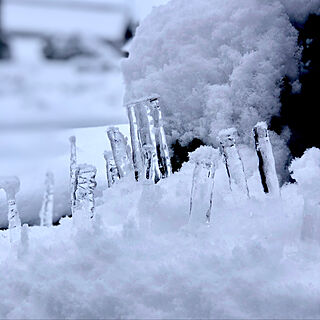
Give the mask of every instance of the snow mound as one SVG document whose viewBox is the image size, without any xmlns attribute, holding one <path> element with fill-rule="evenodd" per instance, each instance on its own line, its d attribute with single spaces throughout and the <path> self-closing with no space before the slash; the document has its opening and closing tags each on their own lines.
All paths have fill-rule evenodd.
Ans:
<svg viewBox="0 0 320 320">
<path fill-rule="evenodd" d="M 189 1 L 173 0 L 166 5 L 154 9 L 137 30 L 137 34 L 132 43 L 129 58 L 122 63 L 126 87 L 125 101 L 131 101 L 156 91 L 161 97 L 166 124 L 165 129 L 172 139 L 179 138 L 186 143 L 196 136 L 209 144 L 217 145 L 216 135 L 222 129 L 236 126 L 242 141 L 249 143 L 250 129 L 259 121 L 263 120 L 268 122 L 272 116 L 278 113 L 280 108 L 279 96 L 280 92 L 279 84 L 286 74 L 294 80 L 297 75 L 298 56 L 297 32 L 291 24 L 285 8 L 281 1 L 233 0 L 193 0 Z M 286 1 L 288 10 L 298 14 L 298 7 Z"/>
</svg>

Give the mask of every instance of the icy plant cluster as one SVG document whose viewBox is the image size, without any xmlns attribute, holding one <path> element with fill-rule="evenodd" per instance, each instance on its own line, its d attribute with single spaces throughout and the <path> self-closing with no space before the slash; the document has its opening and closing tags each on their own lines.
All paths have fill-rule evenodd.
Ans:
<svg viewBox="0 0 320 320">
<path fill-rule="evenodd" d="M 293 82 L 296 78 L 298 69 L 299 53 L 297 42 L 297 32 L 289 21 L 296 20 L 300 22 L 311 12 L 316 12 L 320 7 L 320 0 L 270 0 L 172 0 L 167 5 L 156 8 L 142 23 L 132 44 L 129 59 L 123 62 L 123 69 L 126 87 L 126 102 L 154 93 L 160 94 L 165 121 L 165 128 L 172 140 L 179 138 L 183 142 L 188 144 L 195 136 L 212 145 L 217 146 L 217 133 L 222 129 L 230 127 L 237 128 L 242 142 L 249 144 L 250 138 L 250 128 L 259 121 L 263 120 L 268 122 L 272 116 L 278 114 L 280 107 L 279 99 L 281 82 L 284 76 L 288 76 Z M 286 148 L 280 137 L 275 136 L 272 140 L 276 146 L 275 151 L 277 159 L 285 158 Z"/>
</svg>

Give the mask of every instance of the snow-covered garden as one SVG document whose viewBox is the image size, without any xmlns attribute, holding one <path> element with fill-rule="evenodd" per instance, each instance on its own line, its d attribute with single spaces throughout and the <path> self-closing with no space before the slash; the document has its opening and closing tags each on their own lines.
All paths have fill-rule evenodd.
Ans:
<svg viewBox="0 0 320 320">
<path fill-rule="evenodd" d="M 278 115 L 281 109 L 281 80 L 288 77 L 293 92 L 300 91 L 301 53 L 295 23 L 302 25 L 310 14 L 320 14 L 320 0 L 275 0 L 269 1 L 247 0 L 171 0 L 165 5 L 155 8 L 139 27 L 129 49 L 129 58 L 121 62 L 125 84 L 124 107 L 107 121 L 110 126 L 61 130 L 44 134 L 46 141 L 41 145 L 49 145 L 50 134 L 54 138 L 52 148 L 59 139 L 69 151 L 59 152 L 46 162 L 47 174 L 42 164 L 40 171 L 44 181 L 32 182 L 32 175 L 19 177 L 9 172 L 0 172 L 0 198 L 7 212 L 1 212 L 0 251 L 0 318 L 155 319 L 240 319 L 316 319 L 320 317 L 320 178 L 320 150 L 314 147 L 306 150 L 300 158 L 291 159 L 288 145 L 290 130 L 285 127 L 279 135 L 269 129 L 272 117 Z M 205 144 L 189 152 L 188 158 L 177 172 L 173 170 L 173 144 L 177 141 L 187 148 L 194 138 Z M 19 193 L 23 193 L 23 203 L 34 203 L 35 193 L 41 206 L 29 206 L 27 216 L 23 216 L 24 207 L 20 205 Z M 122 94 L 122 86 L 115 84 L 108 92 L 117 94 L 116 102 Z M 97 125 L 102 125 L 103 104 L 100 97 Z M 91 83 L 90 88 L 99 95 L 103 90 Z M 116 125 L 127 113 L 127 124 Z M 98 83 L 102 75 L 90 78 Z M 65 112 L 62 103 L 58 112 Z"/>
</svg>

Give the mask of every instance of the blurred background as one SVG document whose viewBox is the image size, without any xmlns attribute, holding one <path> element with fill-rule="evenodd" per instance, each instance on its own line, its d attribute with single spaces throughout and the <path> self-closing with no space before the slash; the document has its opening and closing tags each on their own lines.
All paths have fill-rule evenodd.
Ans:
<svg viewBox="0 0 320 320">
<path fill-rule="evenodd" d="M 40 210 L 46 170 L 51 170 L 55 176 L 56 199 L 55 204 L 55 220 L 69 213 L 68 205 L 69 169 L 69 146 L 68 137 L 73 134 L 77 136 L 79 162 L 96 165 L 98 170 L 98 197 L 106 187 L 103 152 L 108 146 L 105 132 L 107 125 L 121 125 L 122 130 L 127 133 L 127 120 L 126 111 L 122 106 L 123 93 L 124 89 L 120 67 L 121 59 L 127 59 L 130 43 L 140 22 L 151 10 L 153 6 L 165 3 L 169 0 L 0 0 L 0 176 L 15 175 L 21 179 L 21 189 L 17 198 L 19 210 L 23 221 L 35 225 L 38 221 L 38 214 Z M 7 223 L 7 211 L 4 191 L 0 191 L 0 228 L 5 227 Z"/>
</svg>

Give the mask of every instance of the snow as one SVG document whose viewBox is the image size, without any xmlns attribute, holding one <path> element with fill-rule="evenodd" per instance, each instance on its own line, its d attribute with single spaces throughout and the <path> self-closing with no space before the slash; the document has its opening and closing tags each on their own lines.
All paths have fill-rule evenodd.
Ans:
<svg viewBox="0 0 320 320">
<path fill-rule="evenodd" d="M 259 121 L 269 122 L 273 115 L 278 115 L 280 108 L 280 83 L 284 76 L 288 76 L 294 82 L 297 78 L 299 54 L 297 39 L 298 34 L 290 22 L 295 17 L 300 20 L 310 12 L 314 12 L 320 8 L 320 1 L 297 1 L 217 0 L 213 1 L 207 0 L 172 0 L 167 5 L 156 8 L 140 25 L 130 47 L 129 59 L 125 60 L 122 66 L 126 85 L 125 102 L 155 93 L 160 95 L 166 124 L 165 129 L 170 138 L 170 142 L 179 139 L 186 144 L 196 137 L 213 146 L 218 146 L 217 135 L 222 128 L 234 127 L 239 131 L 240 141 L 249 145 L 251 141 L 251 128 Z M 282 170 L 287 158 L 288 150 L 285 145 L 289 135 L 285 134 L 281 137 L 274 135 L 272 140 L 276 150 L 277 168 Z"/>
<path fill-rule="evenodd" d="M 296 184 L 285 185 L 282 189 L 282 199 L 271 201 L 264 195 L 243 201 L 234 201 L 223 173 L 224 167 L 221 162 L 217 174 L 212 220 L 210 226 L 203 223 L 190 229 L 186 224 L 188 220 L 188 201 L 192 178 L 193 165 L 187 162 L 181 171 L 155 185 L 146 185 L 129 180 L 122 180 L 103 193 L 104 204 L 98 206 L 90 230 L 75 227 L 69 218 L 62 219 L 60 226 L 49 228 L 33 227 L 29 229 L 28 252 L 17 258 L 9 247 L 6 230 L 0 233 L 0 263 L 1 273 L 7 275 L 0 278 L 0 318 L 137 318 L 141 319 L 206 318 L 318 318 L 319 275 L 320 251 L 318 246 L 300 241 L 303 205 L 303 198 Z"/>
<path fill-rule="evenodd" d="M 45 173 L 49 170 L 54 174 L 55 188 L 54 221 L 70 212 L 69 180 L 70 136 L 75 136 L 77 143 L 77 161 L 97 168 L 95 198 L 91 195 L 90 204 L 96 204 L 78 224 L 73 218 L 61 218 L 59 226 L 21 226 L 21 237 L 10 243 L 10 230 L 0 230 L 0 318 L 73 319 L 119 318 L 124 319 L 232 319 L 280 319 L 319 319 L 320 209 L 319 198 L 320 150 L 313 148 L 306 151 L 302 158 L 293 160 L 290 168 L 295 182 L 281 186 L 281 197 L 275 198 L 263 192 L 251 131 L 257 121 L 267 120 L 280 109 L 278 81 L 287 73 L 295 80 L 297 61 L 295 56 L 297 35 L 288 20 L 302 21 L 308 12 L 315 12 L 320 1 L 307 0 L 304 7 L 298 7 L 299 1 L 215 0 L 215 7 L 210 0 L 172 0 L 168 5 L 156 8 L 142 24 L 131 47 L 130 59 L 124 63 L 127 101 L 158 93 L 163 110 L 165 128 L 171 139 L 180 138 L 186 143 L 196 136 L 216 147 L 219 130 L 236 126 L 241 143 L 237 144 L 251 198 L 239 197 L 241 190 L 230 190 L 227 171 L 217 148 L 205 146 L 190 154 L 190 160 L 177 172 L 155 184 L 135 181 L 132 175 L 125 176 L 107 189 L 105 150 L 111 150 L 106 134 L 107 126 L 118 126 L 123 134 L 129 137 L 129 128 L 122 102 L 123 87 L 117 59 L 109 52 L 105 58 L 112 62 L 112 68 L 105 72 L 94 68 L 81 72 L 88 61 L 77 61 L 70 64 L 44 63 L 29 45 L 40 45 L 34 42 L 23 43 L 14 61 L 0 65 L 1 98 L 0 141 L 0 174 L 7 176 L 18 176 L 21 182 L 17 203 L 22 222 L 38 223 L 44 187 Z M 277 160 L 277 171 L 286 149 L 287 132 L 281 139 L 271 132 L 270 137 Z M 0 189 L 0 227 L 7 226 L 7 211 L 5 193 Z M 193 199 L 193 212 L 190 220 L 190 198 L 193 181 L 197 184 Z M 194 176 L 195 165 L 201 162 L 201 170 Z M 90 179 L 91 192 L 94 187 L 93 172 Z M 7 184 L 8 178 L 3 178 L 0 183 Z M 208 207 L 211 214 L 208 222 Z"/>
</svg>

